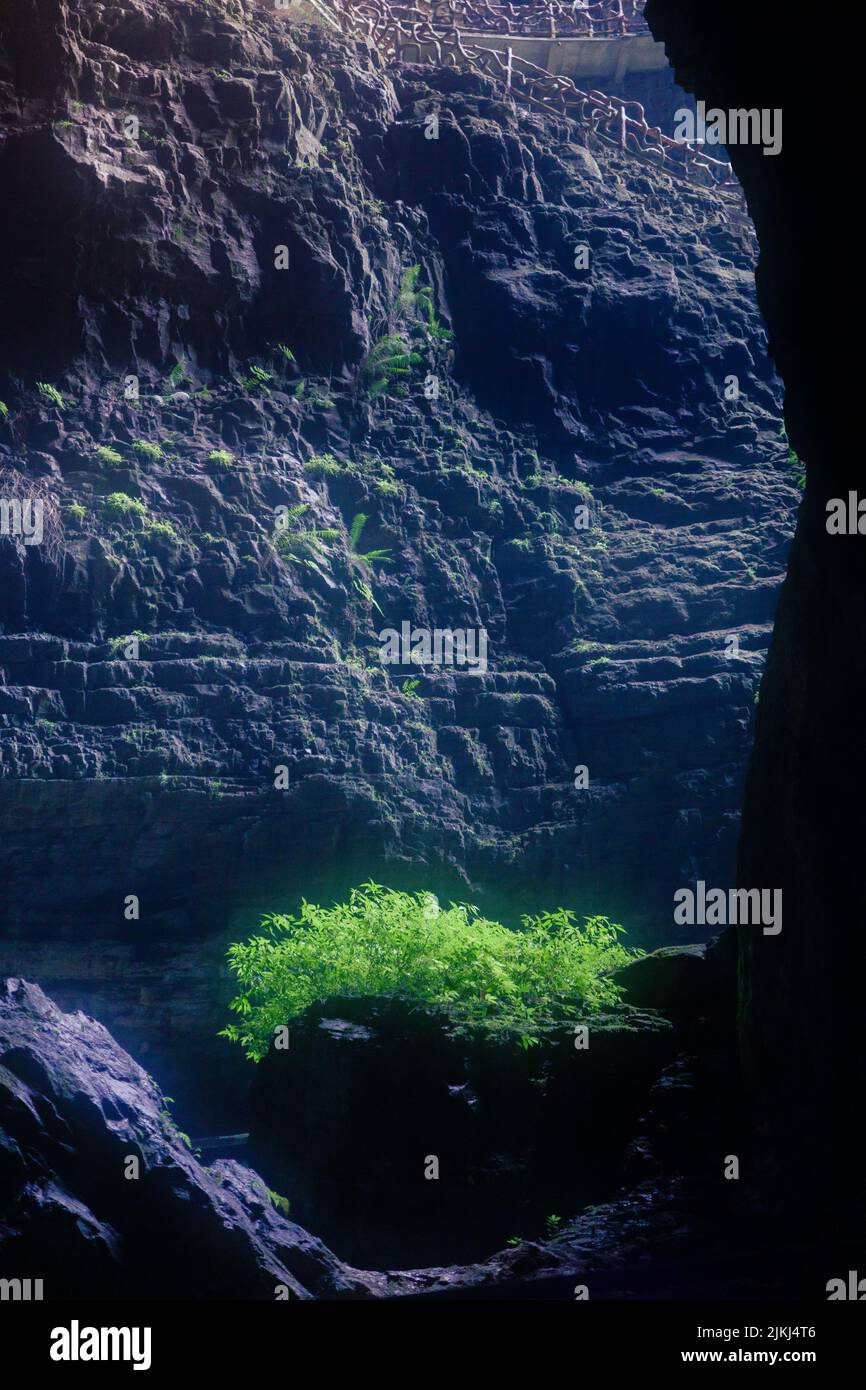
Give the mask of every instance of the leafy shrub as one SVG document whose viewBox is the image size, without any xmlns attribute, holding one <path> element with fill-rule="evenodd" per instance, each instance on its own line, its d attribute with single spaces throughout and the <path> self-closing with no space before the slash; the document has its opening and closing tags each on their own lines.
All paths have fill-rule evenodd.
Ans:
<svg viewBox="0 0 866 1390">
<path fill-rule="evenodd" d="M 164 451 L 160 445 L 143 439 L 136 439 L 131 446 L 133 452 L 143 459 L 151 461 L 158 461 L 164 459 Z"/>
<path fill-rule="evenodd" d="M 320 455 L 314 456 L 304 463 L 304 471 L 314 477 L 340 476 L 345 470 L 331 452 Z"/>
<path fill-rule="evenodd" d="M 148 513 L 145 504 L 140 500 L 121 492 L 115 492 L 105 497 L 105 506 L 109 515 L 117 519 L 122 519 L 134 516 L 144 519 Z"/>
<path fill-rule="evenodd" d="M 67 509 L 70 517 L 77 525 L 81 525 L 85 519 L 86 515 L 86 508 L 80 503 L 75 502 L 70 504 Z"/>
<path fill-rule="evenodd" d="M 213 449 L 208 456 L 208 461 L 220 467 L 225 468 L 231 467 L 234 461 L 232 455 L 229 451 L 222 449 Z"/>
<path fill-rule="evenodd" d="M 272 914 L 263 918 L 264 933 L 229 948 L 228 959 L 241 991 L 229 1006 L 241 1021 L 227 1026 L 220 1034 L 240 1044 L 248 1057 L 258 1061 L 267 1053 L 275 1028 L 300 1015 L 310 1004 L 334 995 L 387 995 L 444 1008 L 456 1029 L 478 1028 L 532 1045 L 540 1028 L 616 1002 L 621 992 L 608 973 L 636 956 L 616 940 L 621 929 L 602 916 L 587 918 L 581 926 L 572 912 L 564 909 L 522 919 L 522 929 L 514 931 L 481 917 L 473 907 L 453 905 L 443 910 L 431 893 L 409 894 L 368 883 L 352 891 L 349 901 L 327 908 L 303 901 L 298 916 Z"/>
<path fill-rule="evenodd" d="M 8 418 L 9 414 L 9 409 L 4 401 L 0 400 L 0 419 L 4 419 Z"/>
<path fill-rule="evenodd" d="M 123 466 L 124 461 L 122 456 L 119 451 L 110 446 L 105 445 L 97 448 L 95 452 L 96 459 L 102 464 L 108 467 L 119 467 Z"/>
<path fill-rule="evenodd" d="M 146 537 L 151 540 L 164 541 L 179 543 L 181 539 L 172 523 L 164 520 L 148 521 L 146 525 Z"/>
</svg>

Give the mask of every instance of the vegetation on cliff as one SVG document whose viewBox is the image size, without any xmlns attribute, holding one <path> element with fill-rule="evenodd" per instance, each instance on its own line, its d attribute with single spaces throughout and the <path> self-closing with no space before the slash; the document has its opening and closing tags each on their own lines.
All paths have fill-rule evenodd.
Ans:
<svg viewBox="0 0 866 1390">
<path fill-rule="evenodd" d="M 480 916 L 473 906 L 453 904 L 445 910 L 431 893 L 408 894 L 369 882 L 352 891 L 348 902 L 327 908 L 303 901 L 298 915 L 270 914 L 263 919 L 264 933 L 229 948 L 228 957 L 242 991 L 229 1006 L 241 1019 L 220 1034 L 241 1044 L 249 1058 L 261 1060 L 274 1038 L 276 1031 L 317 1001 L 338 995 L 394 995 L 445 1009 L 458 1025 L 516 1037 L 524 1047 L 533 1044 L 537 1030 L 555 1021 L 617 1002 L 621 991 L 609 972 L 637 955 L 617 941 L 622 929 L 601 915 L 585 919 L 582 925 L 567 908 L 524 918 L 517 932 Z"/>
</svg>

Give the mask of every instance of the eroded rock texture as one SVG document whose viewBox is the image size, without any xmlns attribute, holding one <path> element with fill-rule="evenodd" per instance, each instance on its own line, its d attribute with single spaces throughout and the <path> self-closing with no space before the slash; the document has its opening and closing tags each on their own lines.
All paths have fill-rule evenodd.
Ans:
<svg viewBox="0 0 866 1390">
<path fill-rule="evenodd" d="M 506 1040 L 455 1032 L 446 1014 L 393 999 L 333 998 L 311 1007 L 291 1028 L 288 1049 L 271 1051 L 256 1068 L 251 1091 L 249 1159 L 273 1187 L 292 1194 L 295 1214 L 349 1260 L 381 1268 L 456 1263 L 490 1255 L 518 1232 L 544 1236 L 547 1215 L 573 1211 L 610 1197 L 623 1182 L 625 1154 L 664 1065 L 671 1063 L 684 1044 L 664 1015 L 625 1008 L 586 1018 L 579 1040 L 575 1024 L 552 1028 L 526 1051 L 512 1035 Z"/>
<path fill-rule="evenodd" d="M 65 1014 L 33 983 L 9 978 L 0 981 L 0 1263 L 4 1279 L 42 1280 L 44 1299 L 95 1298 L 257 1299 L 371 1296 L 379 1290 L 378 1280 L 343 1266 L 325 1246 L 281 1213 L 261 1179 L 249 1169 L 227 1159 L 203 1168 L 170 1117 L 168 1101 L 150 1077 L 117 1045 L 103 1026 L 81 1013 Z"/>
<path fill-rule="evenodd" d="M 4 917 L 0 966 L 44 980 L 63 1003 L 86 1003 L 187 1104 L 192 1123 L 227 1123 L 238 1093 L 213 1042 L 230 985 L 218 969 L 225 944 L 269 908 L 342 892 L 365 877 L 479 902 L 502 916 L 561 903 L 621 920 L 638 940 L 671 939 L 672 890 L 695 879 L 730 882 L 742 776 L 760 671 L 799 492 L 779 434 L 780 404 L 753 290 L 754 233 L 730 205 L 648 170 L 575 128 L 512 109 L 485 79 L 423 67 L 387 72 L 376 54 L 244 5 L 30 0 L 3 18 L 0 78 L 0 178 L 9 209 L 0 237 L 7 278 L 0 307 L 0 462 L 8 488 L 41 487 L 58 508 L 49 546 L 0 539 Z M 487 673 L 382 667 L 377 633 L 406 621 L 426 627 L 487 629 Z M 368 354 L 388 331 L 401 332 L 419 359 L 376 395 Z M 273 547 L 275 508 L 295 508 L 289 552 Z M 206 1088 L 216 1054 L 227 1084 Z M 575 765 L 589 767 L 589 788 L 574 789 Z M 357 546 L 349 535 L 356 516 L 368 517 Z M 594 525 L 575 528 L 581 503 Z M 435 111 L 440 139 L 424 138 Z"/>
</svg>

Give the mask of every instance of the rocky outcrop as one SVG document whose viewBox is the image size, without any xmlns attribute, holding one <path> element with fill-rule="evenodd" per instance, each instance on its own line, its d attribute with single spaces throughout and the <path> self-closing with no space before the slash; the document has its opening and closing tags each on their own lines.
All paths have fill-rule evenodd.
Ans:
<svg viewBox="0 0 866 1390">
<path fill-rule="evenodd" d="M 625 1008 L 552 1029 L 525 1051 L 513 1036 L 497 1039 L 455 1031 L 445 1014 L 394 999 L 336 998 L 316 1004 L 291 1026 L 287 1049 L 273 1048 L 255 1069 L 251 1097 L 250 1159 L 273 1187 L 291 1193 L 297 1216 L 349 1259 L 378 1267 L 455 1263 L 488 1255 L 519 1231 L 544 1234 L 546 1216 L 608 1199 L 621 1179 L 624 1156 L 660 1071 L 683 1043 L 664 1016 Z"/>
<path fill-rule="evenodd" d="M 0 1275 L 7 1280 L 43 1280 L 43 1298 L 274 1299 L 372 1297 L 383 1282 L 345 1266 L 320 1242 L 278 1210 L 280 1200 L 251 1169 L 225 1159 L 204 1168 L 172 1120 L 167 1097 L 100 1024 L 82 1014 L 63 1014 L 35 984 L 8 978 L 0 981 Z"/>
<path fill-rule="evenodd" d="M 744 3 L 712 7 L 648 0 L 645 16 L 664 43 L 679 81 L 712 106 L 781 109 L 785 121 L 784 150 L 769 160 L 755 146 L 735 146 L 729 151 L 747 195 L 762 249 L 756 282 L 773 355 L 786 385 L 785 413 L 791 444 L 806 465 L 806 487 L 761 695 L 756 741 L 746 793 L 738 872 L 739 883 L 783 889 L 784 930 L 771 938 L 751 928 L 739 932 L 741 1040 L 756 1141 L 753 1178 L 759 1182 L 762 1202 L 788 1227 L 862 1241 L 865 1229 L 863 1151 L 858 1100 L 866 1064 L 861 1017 L 866 962 L 862 925 L 865 901 L 860 870 L 863 819 L 858 804 L 864 777 L 862 718 L 866 688 L 864 605 L 866 566 L 862 536 L 827 534 L 827 502 L 862 490 L 862 466 L 852 441 L 860 435 L 859 397 L 844 332 L 851 268 L 836 255 L 838 226 L 844 224 L 846 190 L 852 188 L 847 143 L 836 136 L 853 116 L 853 102 L 840 90 L 832 124 L 826 123 L 812 98 L 813 36 L 808 26 L 792 25 L 785 35 L 785 63 L 777 63 L 780 16 Z"/>
<path fill-rule="evenodd" d="M 673 182 L 571 126 L 513 108 L 486 78 L 423 67 L 386 71 L 376 53 L 244 4 L 29 2 L 4 19 L 0 89 L 0 177 L 10 209 L 0 240 L 8 276 L 0 323 L 21 325 L 0 344 L 0 467 L 6 488 L 41 489 L 56 507 L 46 547 L 0 537 L 0 719 L 6 792 L 0 856 L 5 879 L 0 969 L 36 974 L 65 1005 L 88 1005 L 187 1103 L 198 1127 L 231 1124 L 241 1102 L 239 1078 L 213 1040 L 230 987 L 218 968 L 225 945 L 270 908 L 341 893 L 366 877 L 477 902 L 498 918 L 560 904 L 608 914 L 651 945 L 672 935 L 672 890 L 697 878 L 730 882 L 742 779 L 760 670 L 799 492 L 779 437 L 779 401 L 752 286 L 753 232 L 710 194 Z M 378 633 L 402 625 L 487 629 L 490 661 L 484 673 L 382 666 Z M 369 353 L 388 331 L 401 332 L 419 360 L 372 394 Z M 286 545 L 273 544 L 278 508 L 296 509 Z M 199 1083 L 213 1066 L 226 1078 L 217 1095 Z"/>
</svg>

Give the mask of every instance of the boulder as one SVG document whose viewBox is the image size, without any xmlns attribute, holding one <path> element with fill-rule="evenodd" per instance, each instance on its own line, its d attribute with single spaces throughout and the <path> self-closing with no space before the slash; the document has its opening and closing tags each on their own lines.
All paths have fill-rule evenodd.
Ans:
<svg viewBox="0 0 866 1390">
<path fill-rule="evenodd" d="M 371 1296 L 378 1289 L 377 1279 L 344 1267 L 325 1246 L 281 1213 L 258 1174 L 233 1161 L 202 1165 L 171 1118 L 168 1098 L 100 1024 L 82 1013 L 62 1013 L 37 985 L 15 978 L 0 979 L 0 1278 L 43 1280 L 44 1298 L 304 1299 Z"/>
</svg>

